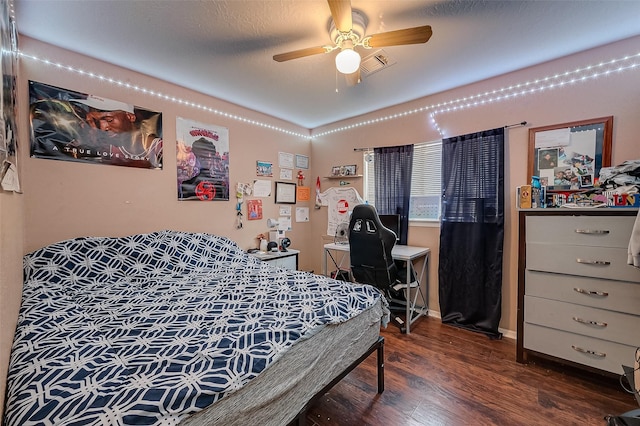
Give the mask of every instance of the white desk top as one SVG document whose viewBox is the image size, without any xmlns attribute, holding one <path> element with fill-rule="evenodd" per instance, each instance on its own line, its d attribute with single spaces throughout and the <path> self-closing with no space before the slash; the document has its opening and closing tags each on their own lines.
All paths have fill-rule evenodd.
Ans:
<svg viewBox="0 0 640 426">
<path fill-rule="evenodd" d="M 419 257 L 424 256 L 430 253 L 430 249 L 425 247 L 412 246 L 404 245 L 394 245 L 392 252 L 392 257 L 397 260 L 412 260 Z M 349 244 L 328 243 L 324 245 L 324 250 L 332 250 L 348 252 L 350 248 Z"/>
</svg>

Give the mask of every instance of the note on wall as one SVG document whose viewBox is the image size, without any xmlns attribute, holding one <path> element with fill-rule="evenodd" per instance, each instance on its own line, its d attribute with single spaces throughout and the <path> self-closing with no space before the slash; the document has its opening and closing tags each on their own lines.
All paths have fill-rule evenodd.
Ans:
<svg viewBox="0 0 640 426">
<path fill-rule="evenodd" d="M 296 212 L 295 219 L 296 217 L 296 222 L 309 222 L 309 208 L 307 207 L 296 207 Z"/>
<path fill-rule="evenodd" d="M 280 171 L 280 179 L 283 180 L 292 180 L 292 169 L 282 168 Z"/>
<path fill-rule="evenodd" d="M 255 180 L 253 186 L 253 195 L 256 197 L 267 197 L 271 195 L 271 180 Z"/>
<path fill-rule="evenodd" d="M 291 153 L 281 152 L 280 151 L 278 155 L 279 161 L 279 167 L 284 168 L 293 169 L 294 167 L 294 155 Z"/>
<path fill-rule="evenodd" d="M 548 148 L 553 147 L 566 146 L 570 144 L 570 128 L 566 128 L 537 132 L 535 135 L 535 148 L 539 149 L 542 148 Z"/>
</svg>

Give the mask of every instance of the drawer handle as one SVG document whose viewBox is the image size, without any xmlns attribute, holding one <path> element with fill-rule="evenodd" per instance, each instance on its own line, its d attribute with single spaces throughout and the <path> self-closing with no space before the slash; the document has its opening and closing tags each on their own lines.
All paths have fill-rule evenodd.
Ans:
<svg viewBox="0 0 640 426">
<path fill-rule="evenodd" d="M 607 323 L 588 320 L 583 319 L 578 317 L 573 317 L 574 322 L 575 321 L 583 324 L 595 326 L 603 328 L 607 327 Z"/>
<path fill-rule="evenodd" d="M 605 358 L 607 354 L 603 353 L 589 350 L 584 349 L 574 345 L 572 345 L 572 347 L 575 351 L 583 353 L 590 355 L 593 355 L 601 358 Z"/>
<path fill-rule="evenodd" d="M 612 263 L 609 261 L 595 260 L 591 260 L 579 258 L 577 258 L 576 261 L 577 263 L 595 265 L 609 265 Z"/>
<path fill-rule="evenodd" d="M 575 232 L 580 234 L 584 234 L 603 235 L 608 234 L 611 232 L 608 230 L 604 230 L 580 229 L 575 229 Z"/>
<path fill-rule="evenodd" d="M 574 290 L 575 291 L 582 294 L 593 296 L 607 297 L 609 295 L 607 292 L 595 291 L 586 290 L 584 289 L 575 287 Z"/>
</svg>

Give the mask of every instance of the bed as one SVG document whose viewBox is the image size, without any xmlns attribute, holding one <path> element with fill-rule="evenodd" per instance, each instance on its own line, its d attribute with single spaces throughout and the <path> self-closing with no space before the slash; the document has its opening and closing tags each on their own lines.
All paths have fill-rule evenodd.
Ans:
<svg viewBox="0 0 640 426">
<path fill-rule="evenodd" d="M 302 421 L 310 403 L 374 351 L 378 350 L 378 392 L 382 392 L 382 340 L 378 333 L 389 317 L 386 301 L 374 287 L 335 280 L 305 272 L 277 268 L 248 255 L 228 238 L 202 233 L 163 231 L 122 237 L 85 237 L 58 242 L 24 256 L 24 289 L 18 324 L 13 344 L 8 375 L 5 420 L 7 425 L 42 424 L 70 425 L 135 424 L 243 424 L 284 425 Z"/>
</svg>

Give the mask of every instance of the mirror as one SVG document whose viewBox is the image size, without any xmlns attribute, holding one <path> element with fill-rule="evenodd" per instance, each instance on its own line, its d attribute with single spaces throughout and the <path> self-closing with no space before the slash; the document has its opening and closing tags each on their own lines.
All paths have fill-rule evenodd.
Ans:
<svg viewBox="0 0 640 426">
<path fill-rule="evenodd" d="M 598 179 L 600 168 L 611 166 L 611 155 L 613 116 L 605 117 L 533 128 L 529 129 L 529 146 L 528 183 L 533 176 L 539 176 L 542 187 L 547 185 L 547 191 L 573 191 L 587 189 L 594 186 Z"/>
</svg>

